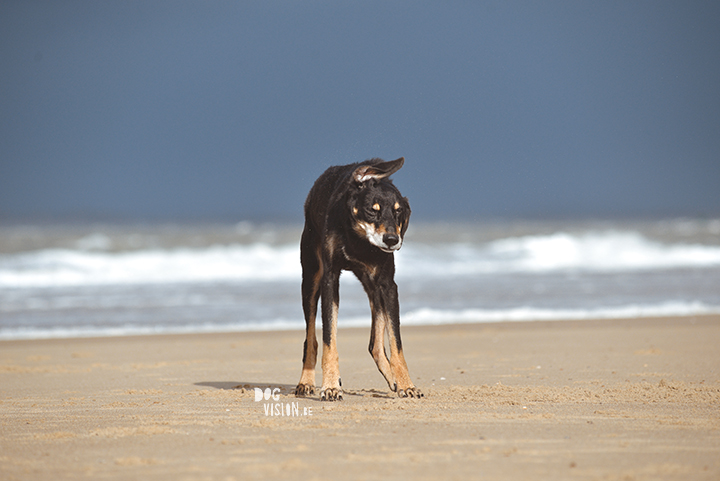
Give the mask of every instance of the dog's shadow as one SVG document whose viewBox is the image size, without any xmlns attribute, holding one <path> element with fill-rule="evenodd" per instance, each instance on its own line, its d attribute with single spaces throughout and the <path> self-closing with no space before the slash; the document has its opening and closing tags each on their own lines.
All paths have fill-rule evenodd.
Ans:
<svg viewBox="0 0 720 481">
<path fill-rule="evenodd" d="M 244 382 L 222 381 L 205 381 L 195 383 L 196 386 L 208 387 L 221 390 L 236 390 L 251 391 L 257 388 L 264 390 L 268 388 L 272 390 L 278 388 L 281 395 L 294 396 L 295 385 L 281 384 L 265 382 Z M 360 390 L 345 390 L 343 394 L 352 396 L 382 398 L 391 398 L 388 392 L 382 391 L 375 389 L 362 389 Z M 310 396 L 298 397 L 301 399 L 320 401 L 319 396 L 319 389 L 316 389 L 316 394 Z"/>
<path fill-rule="evenodd" d="M 197 386 L 209 387 L 221 390 L 252 390 L 256 388 L 264 389 L 268 388 L 272 389 L 279 388 L 281 394 L 292 394 L 295 388 L 294 385 L 272 383 L 270 382 L 244 382 L 222 381 L 218 381 L 214 382 L 199 382 L 194 384 Z"/>
</svg>

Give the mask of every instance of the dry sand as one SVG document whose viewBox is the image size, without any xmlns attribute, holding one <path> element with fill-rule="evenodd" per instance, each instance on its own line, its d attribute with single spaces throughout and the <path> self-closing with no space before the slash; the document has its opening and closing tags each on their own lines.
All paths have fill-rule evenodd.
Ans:
<svg viewBox="0 0 720 481">
<path fill-rule="evenodd" d="M 340 365 L 346 394 L 342 403 L 322 403 L 316 398 L 296 398 L 289 394 L 301 374 L 302 331 L 0 342 L 0 479 L 221 479 L 475 479 L 720 480 L 720 316 L 687 318 L 404 327 L 405 354 L 414 380 L 427 396 L 423 400 L 399 399 L 389 392 L 367 351 L 368 329 L 339 330 Z M 255 387 L 279 388 L 279 400 L 255 402 Z M 277 413 L 290 407 L 290 416 L 266 416 L 266 406 Z"/>
</svg>

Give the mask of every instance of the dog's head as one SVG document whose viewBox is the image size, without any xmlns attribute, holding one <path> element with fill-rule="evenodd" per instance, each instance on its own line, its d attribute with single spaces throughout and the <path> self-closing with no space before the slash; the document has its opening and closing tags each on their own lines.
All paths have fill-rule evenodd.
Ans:
<svg viewBox="0 0 720 481">
<path fill-rule="evenodd" d="M 407 198 L 403 197 L 388 177 L 401 168 L 404 162 L 404 157 L 393 161 L 383 162 L 378 160 L 357 167 L 353 173 L 350 181 L 352 185 L 352 194 L 348 199 L 348 206 L 351 213 L 353 230 L 361 237 L 384 252 L 391 253 L 401 248 L 411 212 Z"/>
</svg>

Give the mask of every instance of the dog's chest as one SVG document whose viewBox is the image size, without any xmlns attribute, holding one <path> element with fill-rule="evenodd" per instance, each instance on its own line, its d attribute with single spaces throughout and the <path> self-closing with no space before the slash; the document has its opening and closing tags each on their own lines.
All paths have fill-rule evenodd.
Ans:
<svg viewBox="0 0 720 481">
<path fill-rule="evenodd" d="M 377 265 L 368 261 L 364 261 L 348 252 L 344 244 L 340 249 L 344 262 L 343 269 L 354 271 L 361 270 L 373 278 L 377 275 L 379 269 Z"/>
</svg>

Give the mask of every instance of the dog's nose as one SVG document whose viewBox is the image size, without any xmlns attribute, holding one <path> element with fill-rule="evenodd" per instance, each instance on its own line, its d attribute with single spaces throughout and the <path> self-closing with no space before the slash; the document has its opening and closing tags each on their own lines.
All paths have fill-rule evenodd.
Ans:
<svg viewBox="0 0 720 481">
<path fill-rule="evenodd" d="M 388 247 L 392 247 L 399 243 L 399 236 L 395 234 L 385 234 L 383 237 L 383 241 Z"/>
</svg>

